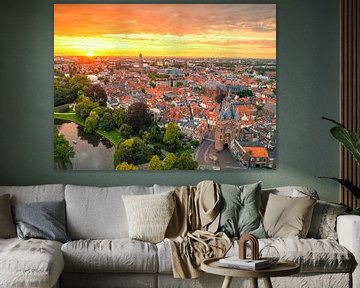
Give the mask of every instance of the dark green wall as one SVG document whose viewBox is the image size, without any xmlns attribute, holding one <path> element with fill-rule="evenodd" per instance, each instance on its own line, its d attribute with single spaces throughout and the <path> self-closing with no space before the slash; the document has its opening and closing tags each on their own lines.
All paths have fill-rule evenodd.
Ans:
<svg viewBox="0 0 360 288">
<path fill-rule="evenodd" d="M 338 0 L 277 0 L 278 80 L 278 138 L 279 162 L 277 171 L 217 172 L 98 172 L 59 172 L 53 170 L 53 157 L 52 153 L 53 129 L 52 107 L 53 103 L 53 5 L 51 1 L 37 0 L 2 0 L 0 4 L 0 129 L 0 185 L 22 185 L 42 183 L 67 183 L 104 186 L 137 184 L 150 185 L 154 183 L 173 185 L 195 183 L 204 179 L 213 179 L 222 183 L 246 183 L 262 180 L 265 187 L 284 185 L 308 185 L 316 188 L 324 200 L 338 201 L 338 185 L 325 180 L 317 179 L 318 175 L 338 175 L 338 147 L 328 131 L 331 126 L 320 118 L 324 115 L 338 119 L 338 77 L 339 48 L 338 23 Z M 56 3 L 99 3 L 103 1 L 56 1 Z M 228 3 L 259 3 L 259 1 L 228 1 Z M 195 3 L 195 1 L 177 1 L 177 3 Z M 197 1 L 197 3 L 211 3 L 216 1 Z M 105 3 L 122 3 L 118 0 Z M 273 3 L 273 1 L 261 1 L 261 3 Z"/>
</svg>

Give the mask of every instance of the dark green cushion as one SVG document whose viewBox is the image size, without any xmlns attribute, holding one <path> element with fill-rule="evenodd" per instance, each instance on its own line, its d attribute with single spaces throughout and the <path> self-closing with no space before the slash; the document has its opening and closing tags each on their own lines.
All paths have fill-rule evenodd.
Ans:
<svg viewBox="0 0 360 288">
<path fill-rule="evenodd" d="M 222 196 L 223 198 L 220 219 L 219 231 L 225 232 L 230 237 L 239 237 L 244 234 L 252 234 L 258 238 L 266 238 L 266 234 L 262 224 L 262 220 L 260 214 L 260 206 L 261 182 L 242 186 L 223 184 L 221 186 Z"/>
</svg>

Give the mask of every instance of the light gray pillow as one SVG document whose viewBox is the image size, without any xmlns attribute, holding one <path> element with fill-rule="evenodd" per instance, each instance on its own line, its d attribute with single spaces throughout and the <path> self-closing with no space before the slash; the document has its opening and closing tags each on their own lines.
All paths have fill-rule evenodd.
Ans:
<svg viewBox="0 0 360 288">
<path fill-rule="evenodd" d="M 327 202 L 318 200 L 315 205 L 312 217 L 310 228 L 308 234 L 308 238 L 323 239 L 328 239 L 337 240 L 336 221 L 337 217 L 345 212 L 347 208 L 346 206 Z"/>
<path fill-rule="evenodd" d="M 222 208 L 220 214 L 220 222 L 218 231 L 225 232 L 230 237 L 239 237 L 244 234 L 252 234 L 258 238 L 266 238 L 266 234 L 262 224 L 260 213 L 260 204 L 261 182 L 240 186 L 224 184 L 221 185 L 222 199 Z"/>
<path fill-rule="evenodd" d="M 304 197 L 294 197 L 282 196 L 274 194 L 269 194 L 269 197 L 264 216 L 264 227 L 269 237 L 276 238 L 292 238 L 297 237 L 302 238 L 306 238 L 310 226 L 313 209 L 316 202 L 316 200 L 308 196 Z"/>
<path fill-rule="evenodd" d="M 15 204 L 13 207 L 13 213 L 18 235 L 19 238 L 26 239 L 35 238 L 58 241 L 63 243 L 71 240 L 70 239 L 65 232 L 65 201 L 51 201 L 47 202 L 37 202 L 26 204 Z"/>
<path fill-rule="evenodd" d="M 16 231 L 12 216 L 11 211 L 10 197 L 8 193 L 4 195 L 0 196 L 0 238 L 11 238 L 16 237 Z"/>
</svg>

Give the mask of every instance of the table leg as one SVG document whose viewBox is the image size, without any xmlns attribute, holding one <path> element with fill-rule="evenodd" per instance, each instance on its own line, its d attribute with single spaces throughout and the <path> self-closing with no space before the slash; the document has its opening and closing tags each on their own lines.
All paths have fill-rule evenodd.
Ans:
<svg viewBox="0 0 360 288">
<path fill-rule="evenodd" d="M 232 282 L 232 277 L 230 276 L 225 276 L 222 286 L 222 288 L 230 288 L 231 280 Z"/>
<path fill-rule="evenodd" d="M 268 278 L 263 278 L 265 286 L 265 288 L 273 288 L 270 278 L 266 277 Z"/>
<path fill-rule="evenodd" d="M 252 287 L 254 288 L 258 288 L 258 279 L 256 278 L 251 278 L 252 283 Z"/>
</svg>

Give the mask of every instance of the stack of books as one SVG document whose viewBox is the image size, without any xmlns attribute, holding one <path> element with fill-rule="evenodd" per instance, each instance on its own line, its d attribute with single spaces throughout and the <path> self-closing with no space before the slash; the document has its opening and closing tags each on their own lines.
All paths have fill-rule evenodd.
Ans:
<svg viewBox="0 0 360 288">
<path fill-rule="evenodd" d="M 219 266 L 231 268 L 243 269 L 250 270 L 258 270 L 267 268 L 271 266 L 271 262 L 269 260 L 265 259 L 256 260 L 246 259 L 241 259 L 237 256 L 232 257 L 219 259 Z"/>
</svg>

